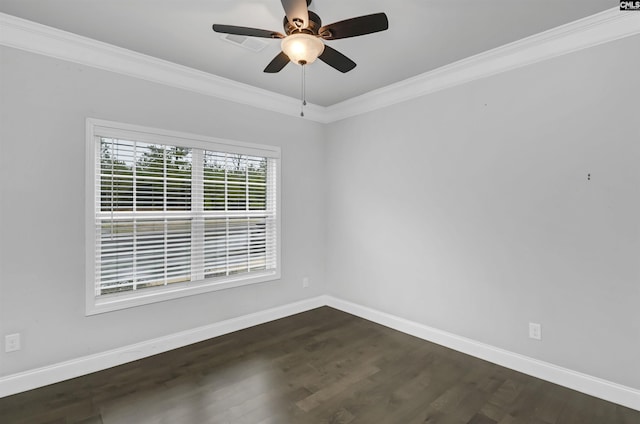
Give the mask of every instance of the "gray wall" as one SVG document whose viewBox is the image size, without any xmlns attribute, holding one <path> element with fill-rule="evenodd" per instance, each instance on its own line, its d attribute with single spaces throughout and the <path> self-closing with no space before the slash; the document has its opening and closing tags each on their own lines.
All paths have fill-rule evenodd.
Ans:
<svg viewBox="0 0 640 424">
<path fill-rule="evenodd" d="M 326 158 L 327 188 L 327 280 L 330 294 L 452 333 L 636 388 L 640 388 L 640 132 L 639 120 L 640 76 L 640 38 L 636 36 L 481 80 L 330 125 Z M 542 323 L 542 341 L 528 340 L 528 322 Z"/>
<path fill-rule="evenodd" d="M 0 376 L 119 347 L 326 293 L 479 341 L 640 389 L 640 226 L 640 132 L 638 117 L 640 58 L 636 53 L 640 37 L 634 37 L 499 75 L 326 126 L 7 48 L 0 48 L 0 334 L 21 332 L 24 350 L 13 354 L 0 353 Z M 279 145 L 283 147 L 283 277 L 281 281 L 211 293 L 89 317 L 84 317 L 84 121 L 87 116 L 238 140 Z M 543 341 L 527 339 L 527 322 L 542 323 Z M 312 287 L 302 290 L 301 277 L 311 276 Z"/>
<path fill-rule="evenodd" d="M 22 333 L 23 349 L 19 352 L 7 354 L 0 348 L 0 375 L 5 375 L 119 347 L 311 297 L 324 293 L 324 244 L 323 178 L 323 127 L 318 124 L 90 68 L 2 47 L 0 53 L 0 335 L 16 332 Z M 200 295 L 89 317 L 84 314 L 85 117 L 92 117 L 249 142 L 282 146 L 282 233 L 283 241 L 282 280 Z M 303 276 L 310 276 L 311 288 L 302 289 Z"/>
</svg>

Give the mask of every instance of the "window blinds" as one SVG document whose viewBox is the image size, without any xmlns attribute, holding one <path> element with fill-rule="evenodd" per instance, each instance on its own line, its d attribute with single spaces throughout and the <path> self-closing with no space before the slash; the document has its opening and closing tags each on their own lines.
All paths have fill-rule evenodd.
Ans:
<svg viewBox="0 0 640 424">
<path fill-rule="evenodd" d="M 185 285 L 249 277 L 274 271 L 277 266 L 276 158 L 252 154 L 251 149 L 237 148 L 239 152 L 210 150 L 200 142 L 195 148 L 183 143 L 154 142 L 146 137 L 116 137 L 107 130 L 97 136 L 95 230 L 95 295 L 99 296 L 181 284 Z"/>
</svg>

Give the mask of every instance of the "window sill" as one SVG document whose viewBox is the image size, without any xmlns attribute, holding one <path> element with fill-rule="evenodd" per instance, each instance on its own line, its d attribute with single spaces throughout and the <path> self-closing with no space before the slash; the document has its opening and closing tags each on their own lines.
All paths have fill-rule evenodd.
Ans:
<svg viewBox="0 0 640 424">
<path fill-rule="evenodd" d="M 140 291 L 124 293 L 112 294 L 96 297 L 92 296 L 87 299 L 86 308 L 86 316 L 89 316 L 134 307 L 216 291 L 276 280 L 280 279 L 280 271 L 268 271 L 248 277 L 244 276 L 233 277 L 229 277 L 223 280 L 219 279 L 212 279 L 194 283 L 183 283 L 170 286 L 155 288 L 146 288 Z"/>
</svg>

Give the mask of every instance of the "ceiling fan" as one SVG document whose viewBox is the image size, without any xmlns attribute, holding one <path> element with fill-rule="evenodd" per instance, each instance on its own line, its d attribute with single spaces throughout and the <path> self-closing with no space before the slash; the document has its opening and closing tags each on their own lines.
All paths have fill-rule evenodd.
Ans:
<svg viewBox="0 0 640 424">
<path fill-rule="evenodd" d="M 275 31 L 237 26 L 213 24 L 213 28 L 215 32 L 255 37 L 281 39 L 281 51 L 263 70 L 267 73 L 276 73 L 281 71 L 290 61 L 301 65 L 310 64 L 318 58 L 327 64 L 341 72 L 345 73 L 353 69 L 357 65 L 351 59 L 324 43 L 324 40 L 334 40 L 358 36 L 388 30 L 388 20 L 385 13 L 377 13 L 348 19 L 323 26 L 320 17 L 307 9 L 312 0 L 281 0 L 285 13 L 283 25 L 285 34 Z"/>
</svg>

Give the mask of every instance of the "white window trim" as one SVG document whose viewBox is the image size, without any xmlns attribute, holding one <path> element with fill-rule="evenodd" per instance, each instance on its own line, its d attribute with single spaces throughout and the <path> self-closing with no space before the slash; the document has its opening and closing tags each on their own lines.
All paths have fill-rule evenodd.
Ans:
<svg viewBox="0 0 640 424">
<path fill-rule="evenodd" d="M 281 167 L 279 162 L 276 168 L 276 269 L 249 276 L 241 275 L 212 280 L 205 280 L 196 284 L 183 283 L 157 288 L 149 288 L 133 293 L 120 293 L 97 297 L 95 293 L 96 266 L 95 262 L 96 236 L 95 226 L 96 206 L 96 168 L 98 151 L 96 137 L 112 134 L 119 138 L 126 136 L 135 140 L 179 145 L 223 152 L 259 155 L 281 161 L 281 147 L 235 141 L 135 125 L 90 118 L 86 119 L 86 174 L 85 187 L 86 203 L 85 218 L 85 256 L 86 271 L 85 276 L 86 316 L 92 315 L 215 291 L 281 279 Z"/>
</svg>

